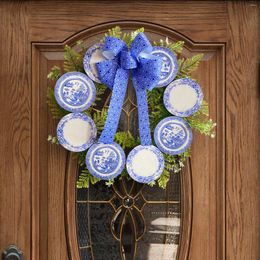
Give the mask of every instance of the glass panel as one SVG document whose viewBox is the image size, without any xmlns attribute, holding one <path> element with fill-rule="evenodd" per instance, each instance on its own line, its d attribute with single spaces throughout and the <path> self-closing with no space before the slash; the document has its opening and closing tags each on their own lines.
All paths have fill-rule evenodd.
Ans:
<svg viewBox="0 0 260 260">
<path fill-rule="evenodd" d="M 180 176 L 173 173 L 166 190 L 139 184 L 131 180 L 122 179 L 117 181 L 112 187 L 108 187 L 102 182 L 96 184 L 88 189 L 77 190 L 77 216 L 78 238 L 79 247 L 82 260 L 89 259 L 102 260 L 100 259 L 145 260 L 172 260 L 176 258 L 179 240 L 180 226 Z"/>
<path fill-rule="evenodd" d="M 167 260 L 172 260 L 176 258 L 177 250 L 179 241 L 180 223 L 180 175 L 172 173 L 166 191 L 156 186 L 152 187 L 129 180 L 125 177 L 120 179 L 118 178 L 112 187 L 107 187 L 103 181 L 89 187 L 89 189 L 77 189 L 77 213 L 78 243 L 82 260 L 88 259 L 103 260 Z M 138 135 L 137 109 L 135 103 L 135 97 L 133 89 L 129 86 L 120 121 L 119 130 L 129 130 L 134 136 Z M 79 176 L 81 169 L 78 169 Z"/>
</svg>

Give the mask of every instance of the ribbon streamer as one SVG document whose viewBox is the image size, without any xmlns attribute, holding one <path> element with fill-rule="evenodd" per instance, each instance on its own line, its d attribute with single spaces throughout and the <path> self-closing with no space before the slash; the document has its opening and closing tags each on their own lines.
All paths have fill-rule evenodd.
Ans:
<svg viewBox="0 0 260 260">
<path fill-rule="evenodd" d="M 129 52 L 125 43 L 120 39 L 113 37 L 106 37 L 103 49 L 103 55 L 108 59 L 95 64 L 99 75 L 99 80 L 113 90 L 107 118 L 106 122 L 99 141 L 103 143 L 112 143 L 117 129 L 129 78 L 129 72 L 131 69 L 132 73 L 133 85 L 135 89 L 137 98 L 139 123 L 139 128 L 141 143 L 143 145 L 152 145 L 149 123 L 148 104 L 147 105 L 146 89 L 151 90 L 156 86 L 160 79 L 160 72 L 162 65 L 162 61 L 160 57 L 157 57 L 151 54 L 153 48 L 146 36 L 142 33 L 139 33 L 132 42 Z"/>
</svg>

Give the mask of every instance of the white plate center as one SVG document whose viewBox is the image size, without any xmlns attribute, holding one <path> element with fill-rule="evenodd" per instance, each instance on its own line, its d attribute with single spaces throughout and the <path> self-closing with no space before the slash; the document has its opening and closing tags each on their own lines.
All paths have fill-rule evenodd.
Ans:
<svg viewBox="0 0 260 260">
<path fill-rule="evenodd" d="M 179 85 L 175 87 L 170 91 L 170 102 L 171 104 L 174 108 L 176 110 L 179 112 L 184 112 L 194 107 L 196 103 L 198 98 L 195 89 L 194 89 L 188 85 Z"/>
<path fill-rule="evenodd" d="M 74 118 L 76 119 L 72 119 L 65 123 L 63 130 L 64 137 L 66 141 L 70 144 L 74 146 L 81 146 L 88 142 L 88 141 L 91 137 L 92 128 L 90 123 L 86 122 L 85 121 L 78 118 Z"/>
<path fill-rule="evenodd" d="M 132 166 L 133 170 L 138 176 L 147 177 L 152 176 L 157 173 L 157 172 L 159 168 L 159 162 L 158 158 L 154 152 L 150 150 L 143 149 L 143 150 L 138 151 L 135 155 L 132 160 Z"/>
</svg>

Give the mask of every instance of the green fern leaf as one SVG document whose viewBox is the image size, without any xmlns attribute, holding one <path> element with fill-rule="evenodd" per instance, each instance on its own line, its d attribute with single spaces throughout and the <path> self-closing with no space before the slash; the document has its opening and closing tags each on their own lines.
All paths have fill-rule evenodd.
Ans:
<svg viewBox="0 0 260 260">
<path fill-rule="evenodd" d="M 183 58 L 178 60 L 178 65 L 179 69 L 178 70 L 177 77 L 175 78 L 181 78 L 190 77 L 191 73 L 198 68 L 198 66 L 204 55 L 202 54 L 197 54 L 190 58 L 184 59 Z"/>
<path fill-rule="evenodd" d="M 115 141 L 124 149 L 128 148 L 132 148 L 140 144 L 139 138 L 137 139 L 135 139 L 132 135 L 130 131 L 126 131 L 128 132 L 117 132 L 115 136 Z"/>
<path fill-rule="evenodd" d="M 91 184 L 93 185 L 100 181 L 101 180 L 91 175 L 87 169 L 86 168 L 82 170 L 76 184 L 77 188 L 89 188 L 90 183 Z"/>
<path fill-rule="evenodd" d="M 84 72 L 83 65 L 83 55 L 70 47 L 71 46 L 65 45 L 64 50 L 64 71 L 67 72 L 75 71 Z"/>
<path fill-rule="evenodd" d="M 55 81 L 60 77 L 61 73 L 61 68 L 57 66 L 53 66 L 51 70 L 47 76 L 48 79 L 55 80 Z"/>
<path fill-rule="evenodd" d="M 184 44 L 184 41 L 170 42 L 168 38 L 164 39 L 166 40 L 161 39 L 159 42 L 154 42 L 154 46 L 158 46 L 167 48 L 175 54 L 175 55 L 179 53 L 182 53 L 183 48 Z"/>
</svg>

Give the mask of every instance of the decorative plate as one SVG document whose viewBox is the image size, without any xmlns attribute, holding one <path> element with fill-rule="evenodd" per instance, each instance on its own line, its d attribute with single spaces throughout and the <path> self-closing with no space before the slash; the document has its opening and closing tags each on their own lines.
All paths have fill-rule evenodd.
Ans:
<svg viewBox="0 0 260 260">
<path fill-rule="evenodd" d="M 70 113 L 62 118 L 58 124 L 57 129 L 57 137 L 60 144 L 66 149 L 73 152 L 80 152 L 85 150 L 92 145 L 96 138 L 97 130 L 94 122 L 91 118 L 86 115 L 82 113 Z"/>
<path fill-rule="evenodd" d="M 68 72 L 60 77 L 57 82 L 55 86 L 55 92 L 54 90 L 55 97 L 59 105 L 66 110 L 72 112 L 81 112 L 89 108 L 94 101 L 96 96 L 96 89 L 94 84 L 85 74 L 78 72 Z"/>
<path fill-rule="evenodd" d="M 191 115 L 198 111 L 202 103 L 203 99 L 203 94 L 199 84 L 195 81 L 188 78 L 181 78 L 183 79 L 178 79 L 172 82 L 166 89 L 164 93 L 164 104 L 166 108 L 171 114 L 182 117 L 186 117 Z"/>
<path fill-rule="evenodd" d="M 100 179 L 104 180 L 108 180 L 116 177 L 121 174 L 125 166 L 125 154 L 121 146 L 116 143 L 110 144 L 97 143 L 93 145 L 88 151 L 86 157 L 86 164 L 89 171 L 92 175 Z"/>
<path fill-rule="evenodd" d="M 156 56 L 162 57 L 163 63 L 161 71 L 161 76 L 160 74 L 161 79 L 158 84 L 158 87 L 161 87 L 166 86 L 171 82 L 173 81 L 177 74 L 178 70 L 178 64 L 176 56 L 168 49 L 163 47 L 161 47 L 155 46 L 157 47 L 153 47 L 153 49 L 152 54 Z"/>
<path fill-rule="evenodd" d="M 159 122 L 154 131 L 154 139 L 157 146 L 161 151 L 167 154 L 172 155 L 177 155 L 183 153 L 184 151 L 190 147 L 192 140 L 192 131 L 189 125 L 186 121 L 179 117 L 168 117 Z"/>
<path fill-rule="evenodd" d="M 144 146 L 140 145 L 136 147 L 129 153 L 129 154 L 127 158 L 126 167 L 129 174 L 135 181 L 142 183 L 148 183 L 155 180 L 159 178 L 159 177 L 162 173 L 164 168 L 164 159 L 163 155 L 158 148 L 152 145 L 148 146 Z"/>
<path fill-rule="evenodd" d="M 84 57 L 83 62 L 84 69 L 87 75 L 94 81 L 98 83 L 102 83 L 101 82 L 98 77 L 98 72 L 97 72 L 95 64 L 101 61 L 106 60 L 102 53 L 102 49 L 103 45 L 101 43 L 97 43 L 88 49 Z"/>
</svg>

